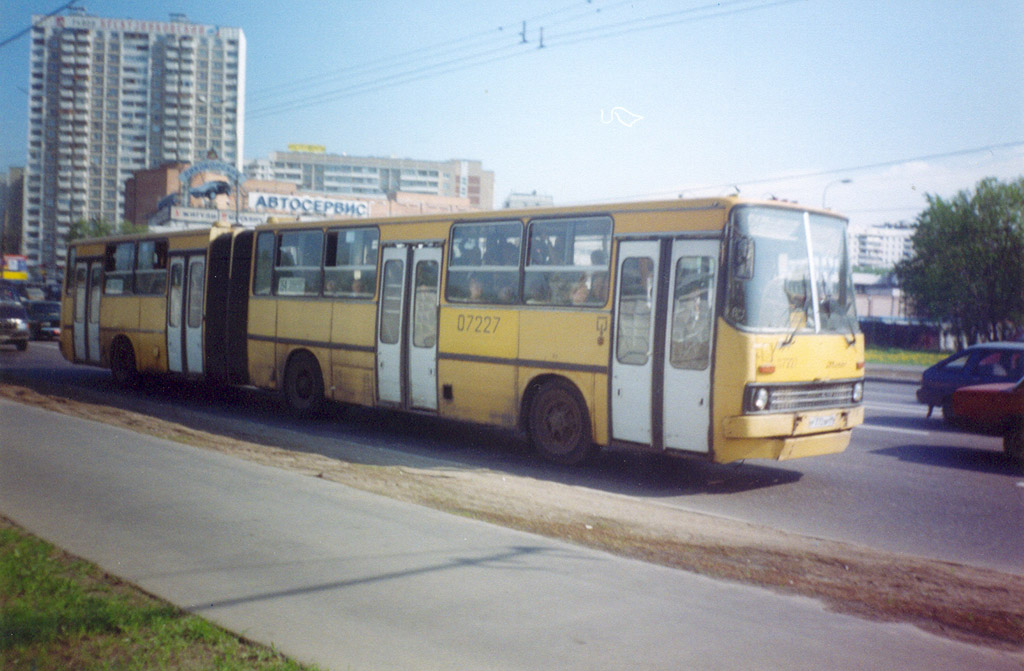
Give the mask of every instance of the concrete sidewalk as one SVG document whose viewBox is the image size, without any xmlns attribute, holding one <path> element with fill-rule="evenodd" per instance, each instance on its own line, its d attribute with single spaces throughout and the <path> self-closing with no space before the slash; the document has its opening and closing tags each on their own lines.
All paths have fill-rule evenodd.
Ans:
<svg viewBox="0 0 1024 671">
<path fill-rule="evenodd" d="M 909 625 L 876 622 L 833 612 L 818 601 L 698 576 L 354 490 L 321 479 L 26 406 L 0 401 L 0 512 L 32 532 L 153 593 L 297 659 L 332 669 L 614 670 L 631 669 L 907 670 L 1020 669 L 1022 655 L 973 646 L 930 635 Z"/>
</svg>

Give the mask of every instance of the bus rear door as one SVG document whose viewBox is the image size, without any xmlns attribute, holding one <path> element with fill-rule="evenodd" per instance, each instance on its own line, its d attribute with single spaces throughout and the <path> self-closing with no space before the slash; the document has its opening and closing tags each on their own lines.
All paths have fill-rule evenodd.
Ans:
<svg viewBox="0 0 1024 671">
<path fill-rule="evenodd" d="M 80 261 L 76 266 L 74 320 L 74 356 L 77 361 L 100 363 L 100 354 L 99 333 L 100 301 L 102 293 L 102 260 Z"/>
<path fill-rule="evenodd" d="M 383 248 L 380 297 L 378 308 L 377 351 L 377 380 L 378 398 L 381 403 L 406 408 L 425 410 L 437 410 L 437 356 L 438 302 L 441 250 L 438 246 L 401 247 L 388 246 Z"/>
</svg>

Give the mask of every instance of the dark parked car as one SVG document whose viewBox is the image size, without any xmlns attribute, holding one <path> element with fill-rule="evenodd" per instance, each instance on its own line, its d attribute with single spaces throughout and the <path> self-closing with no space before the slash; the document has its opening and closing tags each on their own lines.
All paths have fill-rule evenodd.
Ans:
<svg viewBox="0 0 1024 671">
<path fill-rule="evenodd" d="M 996 383 L 964 387 L 954 393 L 952 399 L 952 408 L 956 416 L 961 419 L 966 427 L 980 432 L 1001 434 L 1004 438 L 1004 451 L 1019 467 L 1024 467 L 1024 376 L 1019 381 L 1008 383 Z"/>
<path fill-rule="evenodd" d="M 23 351 L 27 348 L 30 333 L 28 323 L 28 318 L 25 308 L 21 303 L 14 301 L 0 301 L 0 344 L 15 344 L 19 350 Z"/>
<path fill-rule="evenodd" d="M 31 335 L 32 339 L 54 339 L 60 337 L 60 317 L 61 305 L 59 301 L 29 301 L 25 304 L 28 315 Z"/>
<path fill-rule="evenodd" d="M 951 401 L 954 392 L 961 387 L 992 383 L 1012 383 L 1024 376 L 1024 343 L 998 342 L 969 347 L 929 368 L 923 373 L 922 385 L 917 392 L 918 401 L 929 406 L 929 417 L 934 407 L 942 407 L 945 420 L 956 423 L 957 417 Z"/>
</svg>

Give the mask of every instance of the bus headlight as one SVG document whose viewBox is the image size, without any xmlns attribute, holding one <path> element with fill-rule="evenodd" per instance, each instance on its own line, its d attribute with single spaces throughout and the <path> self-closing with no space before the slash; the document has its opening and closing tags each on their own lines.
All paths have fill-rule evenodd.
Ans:
<svg viewBox="0 0 1024 671">
<path fill-rule="evenodd" d="M 863 382 L 857 382 L 853 384 L 852 395 L 852 403 L 860 403 L 863 399 Z"/>
<path fill-rule="evenodd" d="M 750 397 L 750 405 L 752 410 L 757 411 L 764 411 L 768 406 L 770 397 L 768 389 L 764 387 L 759 387 L 754 390 Z"/>
</svg>

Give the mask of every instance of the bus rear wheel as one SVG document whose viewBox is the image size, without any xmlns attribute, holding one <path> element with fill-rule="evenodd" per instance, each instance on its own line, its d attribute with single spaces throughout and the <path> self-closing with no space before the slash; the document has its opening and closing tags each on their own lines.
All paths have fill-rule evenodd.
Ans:
<svg viewBox="0 0 1024 671">
<path fill-rule="evenodd" d="M 137 385 L 139 380 L 139 375 L 132 346 L 127 340 L 122 338 L 112 344 L 110 355 L 110 365 L 112 374 L 116 383 L 123 387 L 133 387 Z"/>
<path fill-rule="evenodd" d="M 323 378 L 317 360 L 307 352 L 301 352 L 294 355 L 288 362 L 285 373 L 283 390 L 286 403 L 291 410 L 300 416 L 306 417 L 314 415 L 321 410 L 324 402 Z"/>
<path fill-rule="evenodd" d="M 549 461 L 565 465 L 575 465 L 583 462 L 591 455 L 593 450 L 588 413 L 577 391 L 568 383 L 557 379 L 543 384 L 532 400 L 528 420 L 531 441 L 539 454 Z"/>
</svg>

